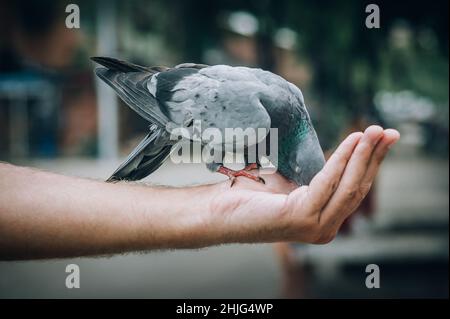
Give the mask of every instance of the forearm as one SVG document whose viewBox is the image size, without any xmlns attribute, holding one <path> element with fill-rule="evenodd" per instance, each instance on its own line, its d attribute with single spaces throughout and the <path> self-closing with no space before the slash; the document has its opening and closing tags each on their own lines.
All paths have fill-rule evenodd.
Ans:
<svg viewBox="0 0 450 319">
<path fill-rule="evenodd" d="M 0 259 L 19 259 L 64 257 L 107 254 L 154 249 L 192 247 L 200 247 L 217 243 L 220 236 L 214 216 L 210 211 L 211 202 L 224 185 L 220 184 L 179 189 L 171 188 L 155 188 L 123 183 L 113 184 L 59 175 L 0 163 Z"/>
</svg>

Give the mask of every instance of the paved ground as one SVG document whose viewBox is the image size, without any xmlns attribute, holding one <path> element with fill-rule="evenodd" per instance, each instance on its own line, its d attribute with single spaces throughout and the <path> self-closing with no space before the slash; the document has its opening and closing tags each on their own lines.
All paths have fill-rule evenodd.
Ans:
<svg viewBox="0 0 450 319">
<path fill-rule="evenodd" d="M 155 252 L 144 254 L 133 254 L 108 258 L 86 258 L 82 259 L 32 262 L 0 262 L 0 298 L 23 297 L 27 298 L 74 297 L 162 298 L 166 297 L 179 298 L 215 297 L 232 298 L 267 298 L 279 296 L 280 271 L 270 245 L 231 245 L 198 250 Z M 389 158 L 381 173 L 379 181 L 379 213 L 375 221 L 375 228 L 387 228 L 410 223 L 439 224 L 448 229 L 448 160 L 431 160 L 415 155 L 408 157 L 403 156 Z M 42 161 L 34 161 L 31 165 L 58 172 L 88 177 L 105 178 L 116 167 L 117 162 L 107 162 L 87 160 L 60 160 L 56 162 Z M 191 167 L 188 171 L 173 165 L 165 165 L 149 181 L 156 183 L 179 185 L 217 180 L 223 177 L 209 174 L 202 166 Z M 81 271 L 81 289 L 65 289 L 65 266 L 70 263 L 79 264 Z"/>
</svg>

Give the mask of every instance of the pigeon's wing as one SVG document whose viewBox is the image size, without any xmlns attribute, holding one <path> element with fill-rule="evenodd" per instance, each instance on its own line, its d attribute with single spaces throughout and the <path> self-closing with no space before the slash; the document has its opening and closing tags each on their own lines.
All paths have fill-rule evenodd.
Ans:
<svg viewBox="0 0 450 319">
<path fill-rule="evenodd" d="M 132 152 L 128 156 L 126 160 L 121 164 L 107 181 L 108 182 L 123 180 L 135 181 L 146 177 L 159 168 L 169 155 L 171 150 L 171 144 L 161 144 L 159 140 L 163 132 L 161 128 L 153 126 L 151 130 Z"/>
<path fill-rule="evenodd" d="M 149 87 L 168 116 L 175 123 L 181 123 L 185 126 L 189 126 L 194 121 L 200 121 L 202 130 L 209 128 L 218 128 L 221 132 L 223 137 L 227 138 L 226 129 L 252 129 L 264 128 L 268 132 L 271 120 L 269 115 L 260 98 L 261 93 L 268 88 L 254 76 L 244 69 L 225 66 L 218 66 L 195 68 L 190 65 L 183 68 L 175 68 L 155 75 Z M 231 141 L 224 141 L 225 144 L 234 143 Z"/>
<path fill-rule="evenodd" d="M 92 57 L 91 59 L 106 68 L 98 68 L 94 71 L 102 80 L 112 87 L 123 101 L 142 117 L 147 120 L 162 127 L 171 122 L 170 115 L 158 101 L 165 98 L 163 95 L 170 91 L 174 85 L 185 76 L 208 66 L 203 64 L 187 63 L 180 64 L 172 68 L 160 66 L 146 67 L 109 57 Z M 149 90 L 150 84 L 155 74 L 164 74 L 158 84 L 160 89 L 158 92 Z"/>
<path fill-rule="evenodd" d="M 147 68 L 116 59 L 104 57 L 94 57 L 92 60 L 104 66 L 104 68 L 95 68 L 96 75 L 113 88 L 122 100 L 131 108 L 142 117 L 148 121 L 161 127 L 163 127 L 170 121 L 165 114 L 161 111 L 160 106 L 154 96 L 148 91 L 147 84 L 151 79 L 153 75 L 163 69 L 162 67 Z"/>
</svg>

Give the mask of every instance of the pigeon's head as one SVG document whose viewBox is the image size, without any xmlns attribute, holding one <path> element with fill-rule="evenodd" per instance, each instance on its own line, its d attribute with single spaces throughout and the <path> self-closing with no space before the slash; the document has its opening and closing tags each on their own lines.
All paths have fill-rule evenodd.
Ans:
<svg viewBox="0 0 450 319">
<path fill-rule="evenodd" d="M 325 158 L 317 136 L 312 126 L 307 132 L 296 138 L 294 140 L 288 155 L 289 159 L 288 163 L 289 177 L 299 185 L 308 185 L 316 174 L 322 169 L 325 164 Z"/>
<path fill-rule="evenodd" d="M 319 140 L 310 120 L 309 116 L 305 110 L 306 115 L 303 119 L 296 123 L 295 127 L 293 127 L 289 134 L 280 141 L 282 144 L 279 148 L 278 169 L 282 174 L 299 185 L 308 185 L 316 174 L 322 169 L 325 164 L 325 158 Z"/>
<path fill-rule="evenodd" d="M 308 185 L 316 174 L 322 169 L 325 164 L 325 159 L 321 146 L 305 104 L 303 95 L 300 89 L 291 83 L 289 83 L 290 90 L 294 97 L 294 121 L 291 123 L 288 136 L 282 143 L 284 143 L 282 154 L 283 159 L 279 159 L 279 168 L 281 173 L 299 185 Z"/>
</svg>

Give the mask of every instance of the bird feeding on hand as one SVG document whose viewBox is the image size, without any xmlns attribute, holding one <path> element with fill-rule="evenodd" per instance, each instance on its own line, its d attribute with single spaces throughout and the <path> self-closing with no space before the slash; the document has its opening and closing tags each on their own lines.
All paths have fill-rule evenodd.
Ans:
<svg viewBox="0 0 450 319">
<path fill-rule="evenodd" d="M 177 127 L 192 131 L 194 121 L 198 121 L 206 127 L 216 129 L 223 133 L 229 128 L 252 129 L 264 129 L 267 135 L 243 141 L 243 148 L 230 147 L 235 152 L 243 152 L 246 164 L 243 170 L 233 170 L 224 166 L 223 161 L 225 154 L 224 149 L 228 149 L 235 141 L 224 139 L 214 145 L 202 136 L 197 140 L 205 147 L 213 148 L 221 146 L 221 151 L 218 160 L 208 161 L 207 166 L 209 170 L 227 175 L 231 180 L 238 176 L 243 176 L 259 182 L 265 182 L 258 176 L 252 175 L 249 170 L 261 167 L 261 159 L 258 155 L 253 161 L 249 161 L 248 150 L 257 148 L 263 143 L 267 146 L 271 129 L 277 129 L 278 137 L 278 158 L 277 169 L 282 175 L 300 185 L 308 185 L 312 179 L 325 164 L 324 154 L 306 108 L 303 96 L 299 88 L 281 77 L 270 72 L 254 68 L 219 65 L 210 66 L 201 64 L 185 63 L 171 68 L 163 67 L 146 67 L 108 57 L 94 57 L 90 59 L 103 66 L 95 69 L 96 75 L 113 88 L 122 100 L 137 113 L 150 123 L 148 133 L 107 181 L 130 180 L 139 180 L 153 173 L 169 156 L 172 149 L 179 141 L 171 138 L 172 131 Z M 184 138 L 194 141 L 195 134 L 191 134 Z"/>
</svg>

